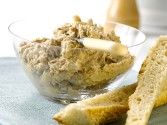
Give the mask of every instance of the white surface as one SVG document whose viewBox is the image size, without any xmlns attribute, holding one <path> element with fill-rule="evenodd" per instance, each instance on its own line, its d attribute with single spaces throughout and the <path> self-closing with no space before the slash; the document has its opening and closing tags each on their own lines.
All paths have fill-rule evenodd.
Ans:
<svg viewBox="0 0 167 125">
<path fill-rule="evenodd" d="M 60 110 L 61 107 L 63 107 L 62 105 L 51 102 L 46 100 L 41 96 L 39 94 L 35 88 L 33 86 L 25 75 L 16 59 L 17 58 L 1 58 L 0 61 L 0 113 L 0 125 L 55 125 L 55 123 L 52 119 L 53 115 Z"/>
</svg>

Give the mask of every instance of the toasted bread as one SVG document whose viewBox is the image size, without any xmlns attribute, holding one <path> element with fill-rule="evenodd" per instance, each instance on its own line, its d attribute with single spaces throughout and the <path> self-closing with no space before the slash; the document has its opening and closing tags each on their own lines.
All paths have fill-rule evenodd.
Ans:
<svg viewBox="0 0 167 125">
<path fill-rule="evenodd" d="M 105 124 L 113 121 L 121 117 L 128 109 L 128 97 L 134 92 L 137 85 L 138 84 L 133 84 L 104 94 L 98 95 L 92 98 L 77 102 L 77 103 L 72 104 L 68 105 L 65 109 L 62 110 L 58 113 L 54 115 L 54 119 L 59 123 L 65 125 L 94 125 Z M 157 99 L 155 107 L 156 106 L 157 107 L 167 103 L 167 89 L 163 90 L 160 95 Z"/>
<path fill-rule="evenodd" d="M 160 94 L 162 90 L 167 84 L 167 41 L 167 37 L 160 37 L 157 42 L 157 44 L 151 51 L 145 62 L 144 62 L 140 72 L 138 83 L 138 85 L 134 93 L 134 94 L 131 95 L 129 99 L 129 106 L 130 110 L 128 112 L 128 116 L 126 121 L 126 125 L 145 125 L 147 124 L 150 117 L 150 115 L 155 104 L 156 104 L 157 107 L 156 99 Z M 166 95 L 164 94 L 161 95 L 163 96 L 162 98 L 157 101 L 159 101 L 163 102 L 164 100 L 162 99 L 166 99 Z"/>
<path fill-rule="evenodd" d="M 92 98 L 77 102 L 78 103 L 71 104 L 66 107 L 66 108 L 55 115 L 54 118 L 56 120 L 61 124 L 66 125 L 95 125 L 104 124 L 112 121 L 116 119 L 128 110 L 128 97 L 135 91 L 136 85 L 130 85 L 104 94 L 98 95 Z"/>
</svg>

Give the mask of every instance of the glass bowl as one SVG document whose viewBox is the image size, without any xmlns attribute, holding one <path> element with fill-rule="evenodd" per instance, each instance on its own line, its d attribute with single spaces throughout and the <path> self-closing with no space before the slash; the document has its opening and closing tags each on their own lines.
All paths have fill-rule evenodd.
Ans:
<svg viewBox="0 0 167 125">
<path fill-rule="evenodd" d="M 16 21 L 10 24 L 8 28 L 11 35 L 13 39 L 13 43 L 15 51 L 17 56 L 20 60 L 23 67 L 27 75 L 38 90 L 40 94 L 47 98 L 48 99 L 54 101 L 59 101 L 66 104 L 72 102 L 76 102 L 76 101 L 95 96 L 97 94 L 99 94 L 107 92 L 123 83 L 124 78 L 126 77 L 129 71 L 133 69 L 136 63 L 136 61 L 139 55 L 140 50 L 145 40 L 145 35 L 140 31 L 132 27 L 122 24 L 114 22 L 106 22 L 107 29 L 110 30 L 114 30 L 116 34 L 116 35 L 120 36 L 121 43 L 127 46 L 128 46 L 129 53 L 135 57 L 134 63 L 132 67 L 126 72 L 118 76 L 115 80 L 111 81 L 104 87 L 99 87 L 92 89 L 80 89 L 67 86 L 69 85 L 57 83 L 54 86 L 49 80 L 44 82 L 36 72 L 32 71 L 28 71 L 26 66 L 22 62 L 20 58 L 19 51 L 19 47 L 22 42 L 27 41 L 25 42 L 30 41 L 36 38 L 45 37 L 51 37 L 51 35 L 54 29 L 59 26 L 63 24 L 65 24 L 60 21 L 43 21 L 28 20 L 26 21 L 22 20 L 20 21 Z"/>
</svg>

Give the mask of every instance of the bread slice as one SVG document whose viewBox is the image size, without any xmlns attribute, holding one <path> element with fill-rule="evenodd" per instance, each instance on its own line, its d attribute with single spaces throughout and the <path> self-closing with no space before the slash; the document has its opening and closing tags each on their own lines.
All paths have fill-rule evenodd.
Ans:
<svg viewBox="0 0 167 125">
<path fill-rule="evenodd" d="M 126 121 L 126 125 L 145 125 L 147 124 L 151 113 L 154 106 L 156 102 L 157 97 L 159 96 L 162 90 L 165 86 L 167 79 L 167 37 L 164 36 L 159 38 L 157 44 L 151 51 L 145 62 L 144 62 L 140 72 L 138 83 L 138 85 L 134 93 L 134 94 L 131 95 L 129 99 L 129 106 L 130 110 L 128 112 L 128 116 Z M 164 95 L 165 97 L 167 96 L 165 95 Z"/>
<path fill-rule="evenodd" d="M 54 119 L 59 123 L 65 125 L 96 125 L 105 124 L 113 121 L 119 118 L 125 113 L 127 112 L 128 108 L 128 99 L 131 94 L 135 91 L 137 84 L 133 84 L 128 86 L 103 94 L 99 95 L 98 95 L 92 98 L 77 102 L 77 103 L 72 104 L 68 105 L 65 109 L 62 110 L 58 113 L 54 115 Z M 167 103 L 167 88 L 163 91 L 162 91 L 156 102 L 156 107 L 160 106 Z"/>
<path fill-rule="evenodd" d="M 128 97 L 135 91 L 136 85 L 130 85 L 104 94 L 98 95 L 92 98 L 77 102 L 77 103 L 72 104 L 68 105 L 65 109 L 61 111 L 54 116 L 54 119 L 58 121 L 58 123 L 65 125 L 95 125 L 104 124 L 114 120 L 117 119 L 117 118 L 128 110 Z"/>
<path fill-rule="evenodd" d="M 65 109 L 61 110 L 59 113 L 55 114 L 54 119 L 58 121 L 58 123 L 65 125 L 95 125 L 104 124 L 112 121 L 119 118 L 123 114 L 128 110 L 128 99 L 131 94 L 135 91 L 137 84 L 133 84 L 128 86 L 120 88 L 104 94 L 98 95 L 92 98 L 77 102 L 77 103 L 72 104 L 68 105 Z M 157 99 L 155 106 L 157 107 L 159 106 L 167 103 L 167 88 L 166 86 Z M 143 73 L 147 70 L 144 70 L 145 68 L 149 63 L 148 58 L 147 58 L 142 66 L 140 73 L 140 77 L 142 77 Z M 167 86 L 167 81 L 166 80 L 166 84 Z"/>
</svg>

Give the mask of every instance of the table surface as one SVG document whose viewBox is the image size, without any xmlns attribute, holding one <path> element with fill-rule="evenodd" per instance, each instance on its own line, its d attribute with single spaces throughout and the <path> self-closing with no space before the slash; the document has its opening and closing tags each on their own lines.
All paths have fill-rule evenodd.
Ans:
<svg viewBox="0 0 167 125">
<path fill-rule="evenodd" d="M 0 125 L 31 125 L 29 124 L 36 125 L 55 125 L 55 123 L 52 119 L 52 116 L 64 105 L 54 103 L 49 101 L 45 99 L 41 96 L 39 94 L 37 91 L 28 79 L 21 68 L 16 58 L 1 58 L 0 61 L 0 113 Z"/>
<path fill-rule="evenodd" d="M 0 58 L 0 125 L 31 125 L 29 124 L 36 125 L 54 125 L 57 123 L 56 122 L 52 120 L 53 115 L 57 112 L 62 108 L 65 106 L 63 105 L 49 101 L 42 97 L 31 83 L 25 74 L 16 58 Z M 162 107 L 155 110 L 154 111 L 151 118 L 150 123 L 149 125 L 163 125 L 167 124 L 166 119 L 167 121 L 167 110 L 167 106 L 162 106 Z M 148 49 L 151 44 L 151 42 L 147 41 L 147 44 L 143 50 L 140 58 L 141 58 L 142 61 L 146 55 Z M 120 121 L 118 122 L 113 123 L 113 125 L 123 125 L 123 121 L 121 124 Z"/>
</svg>

